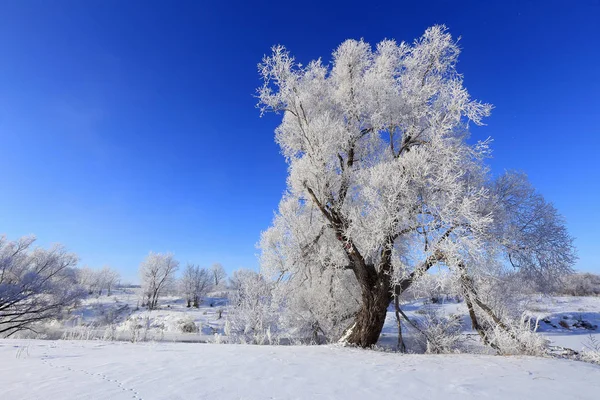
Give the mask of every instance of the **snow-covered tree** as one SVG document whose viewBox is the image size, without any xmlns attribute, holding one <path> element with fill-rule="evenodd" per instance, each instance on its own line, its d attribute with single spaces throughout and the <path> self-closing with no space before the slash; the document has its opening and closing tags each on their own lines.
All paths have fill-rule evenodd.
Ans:
<svg viewBox="0 0 600 400">
<path fill-rule="evenodd" d="M 79 268 L 76 272 L 77 280 L 80 286 L 87 290 L 88 294 L 96 293 L 99 297 L 105 289 L 107 296 L 110 296 L 113 288 L 117 285 L 120 280 L 120 276 L 119 272 L 105 265 L 101 270 L 97 270 L 87 267 Z"/>
<path fill-rule="evenodd" d="M 35 330 L 35 323 L 58 317 L 65 308 L 75 305 L 84 293 L 76 283 L 75 267 L 78 261 L 77 256 L 67 252 L 61 245 L 56 245 L 48 250 L 40 248 L 33 248 L 35 237 L 24 237 L 16 241 L 8 241 L 5 236 L 0 236 L 0 336 L 9 336 L 21 330 Z"/>
<path fill-rule="evenodd" d="M 240 268 L 240 269 L 233 271 L 229 279 L 229 288 L 235 291 L 240 289 L 244 280 L 245 280 L 247 276 L 254 276 L 256 273 L 256 271 L 244 268 Z"/>
<path fill-rule="evenodd" d="M 434 26 L 412 44 L 385 40 L 373 48 L 363 41 L 347 40 L 338 47 L 329 66 L 318 60 L 303 66 L 298 64 L 282 46 L 275 46 L 272 53 L 258 66 L 265 83 L 258 91 L 260 111 L 283 113 L 282 123 L 276 128 L 276 139 L 289 165 L 288 186 L 272 226 L 261 237 L 261 265 L 263 272 L 280 281 L 303 280 L 308 271 L 328 271 L 323 277 L 343 277 L 342 271 L 351 271 L 355 283 L 347 287 L 358 299 L 359 305 L 343 340 L 364 347 L 377 343 L 391 299 L 401 294 L 436 264 L 444 264 L 463 279 L 456 279 L 471 296 L 472 303 L 489 315 L 476 289 L 479 280 L 511 264 L 530 279 L 547 278 L 568 271 L 574 259 L 572 242 L 558 213 L 515 174 L 496 180 L 491 179 L 484 161 L 489 152 L 489 141 L 472 144 L 467 141 L 469 124 L 480 125 L 493 107 L 471 99 L 456 68 L 459 48 L 444 26 Z M 512 200 L 527 200 L 524 206 L 513 206 Z M 554 229 L 552 239 L 545 236 Z M 528 217 L 540 223 L 528 223 Z"/>
<path fill-rule="evenodd" d="M 113 269 L 108 266 L 104 266 L 100 271 L 98 271 L 100 286 L 99 291 L 99 295 L 105 288 L 107 296 L 111 296 L 111 291 L 118 283 L 120 279 L 120 275 L 119 272 Z"/>
<path fill-rule="evenodd" d="M 100 283 L 98 271 L 86 266 L 81 268 L 76 269 L 76 273 L 77 283 L 90 295 L 98 291 L 100 286 Z"/>
<path fill-rule="evenodd" d="M 223 266 L 219 263 L 214 263 L 211 267 L 210 272 L 211 274 L 214 287 L 219 287 L 224 283 L 227 276 L 227 274 Z"/>
<path fill-rule="evenodd" d="M 149 309 L 155 309 L 158 304 L 158 298 L 163 292 L 174 284 L 175 280 L 175 274 L 179 266 L 179 262 L 175 260 L 172 253 L 163 254 L 150 252 L 144 261 L 140 265 L 139 271 L 142 285 L 142 291 Z"/>
<path fill-rule="evenodd" d="M 187 302 L 187 308 L 192 306 L 198 308 L 201 300 L 211 288 L 213 278 L 210 272 L 206 269 L 193 264 L 188 264 L 181 279 L 181 290 L 182 290 Z"/>
<path fill-rule="evenodd" d="M 566 278 L 561 286 L 557 289 L 559 293 L 574 296 L 600 296 L 600 275 L 589 273 L 577 273 Z"/>
<path fill-rule="evenodd" d="M 244 270 L 236 275 L 236 285 L 230 299 L 231 309 L 227 317 L 225 329 L 227 335 L 233 339 L 245 343 L 262 344 L 275 342 L 278 331 L 278 324 L 279 316 L 273 311 L 278 308 L 273 298 L 272 284 L 259 273 L 249 270 Z"/>
</svg>

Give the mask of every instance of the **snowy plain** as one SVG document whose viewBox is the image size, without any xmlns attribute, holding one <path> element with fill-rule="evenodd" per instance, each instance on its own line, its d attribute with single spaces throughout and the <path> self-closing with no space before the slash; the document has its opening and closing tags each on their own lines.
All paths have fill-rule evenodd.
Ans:
<svg viewBox="0 0 600 400">
<path fill-rule="evenodd" d="M 400 392 L 405 399 L 518 399 L 533 398 L 556 399 L 600 399 L 600 366 L 574 361 L 549 358 L 507 357 L 479 354 L 426 355 L 355 349 L 336 346 L 263 346 L 205 343 L 220 338 L 226 342 L 223 329 L 228 309 L 225 298 L 207 297 L 198 309 L 188 308 L 182 298 L 162 297 L 159 309 L 150 312 L 139 306 L 139 297 L 135 291 L 123 290 L 112 296 L 90 296 L 63 321 L 55 321 L 46 326 L 45 340 L 16 338 L 0 340 L 0 400 L 63 399 L 357 399 L 385 398 Z M 561 297 L 539 296 L 529 300 L 527 313 L 539 323 L 538 331 L 556 345 L 582 350 L 591 335 L 600 341 L 600 329 L 586 329 L 579 326 L 581 321 L 600 326 L 600 297 Z M 464 303 L 448 302 L 430 305 L 447 314 L 463 315 L 464 334 L 472 334 Z M 379 343 L 391 350 L 396 342 L 396 325 L 394 313 L 390 311 Z M 402 305 L 409 317 L 419 319 L 418 310 L 423 307 L 422 299 Z M 137 334 L 139 342 L 131 343 L 131 326 L 144 325 Z M 196 332 L 184 333 L 181 327 L 191 320 L 198 328 Z M 113 341 L 103 340 L 108 332 Z"/>
<path fill-rule="evenodd" d="M 17 340 L 0 340 L 0 399 L 145 399 L 365 399 L 388 398 L 394 393 L 401 394 L 403 399 L 463 399 L 467 398 L 494 399 L 597 399 L 600 392 L 600 366 L 574 361 L 529 357 L 508 357 L 477 355 L 407 355 L 329 346 L 265 346 L 218 344 L 151 342 L 140 343 L 87 341 Z"/>
</svg>

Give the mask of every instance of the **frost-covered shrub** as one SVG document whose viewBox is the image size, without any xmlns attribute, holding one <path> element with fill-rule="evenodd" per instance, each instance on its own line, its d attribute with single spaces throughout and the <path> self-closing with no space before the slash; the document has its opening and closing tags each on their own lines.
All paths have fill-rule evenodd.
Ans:
<svg viewBox="0 0 600 400">
<path fill-rule="evenodd" d="M 314 269 L 310 279 L 290 279 L 275 285 L 274 294 L 276 301 L 280 306 L 280 327 L 290 339 L 294 339 L 301 343 L 320 344 L 337 341 L 344 332 L 351 324 L 358 307 L 358 300 L 352 295 L 357 291 L 351 290 L 356 283 L 348 272 L 332 269 L 319 270 Z"/>
<path fill-rule="evenodd" d="M 587 340 L 584 345 L 584 347 L 578 357 L 583 361 L 592 363 L 600 365 L 600 341 L 590 334 Z"/>
<path fill-rule="evenodd" d="M 425 308 L 420 318 L 418 323 L 420 331 L 419 341 L 427 353 L 441 354 L 446 353 L 452 353 L 460 350 L 464 338 L 461 329 L 461 318 L 457 315 L 444 315 L 434 308 Z"/>
<path fill-rule="evenodd" d="M 580 354 L 580 356 L 581 360 L 587 362 L 600 365 L 600 350 L 596 351 L 584 349 Z"/>
<path fill-rule="evenodd" d="M 488 332 L 488 339 L 498 351 L 501 355 L 515 355 L 522 354 L 538 356 L 544 355 L 547 350 L 548 341 L 541 335 L 533 331 L 529 322 L 524 319 L 520 324 L 513 322 L 508 329 L 504 329 L 500 326 L 496 325 Z"/>
<path fill-rule="evenodd" d="M 93 325 L 82 325 L 80 326 L 73 327 L 63 332 L 61 339 L 66 340 L 89 340 L 94 338 L 95 333 L 94 331 L 96 327 Z"/>
<path fill-rule="evenodd" d="M 133 343 L 137 342 L 141 340 L 146 340 L 149 327 L 149 317 L 144 317 L 140 315 L 135 315 L 128 318 L 122 326 L 122 328 L 126 333 L 129 337 L 129 340 Z"/>
<path fill-rule="evenodd" d="M 193 320 L 189 319 L 181 322 L 180 328 L 183 333 L 198 333 L 199 329 L 195 322 Z"/>
<path fill-rule="evenodd" d="M 225 333 L 235 342 L 258 344 L 272 344 L 278 341 L 278 325 L 279 321 L 278 308 L 273 300 L 272 285 L 261 274 L 248 270 L 237 278 L 239 278 L 239 286 L 232 294 L 230 299 L 231 309 L 227 316 L 225 327 Z"/>
<path fill-rule="evenodd" d="M 117 326 L 114 324 L 109 324 L 111 325 L 107 326 L 104 332 L 102 339 L 108 341 L 113 341 L 118 340 L 119 336 L 117 329 Z"/>
</svg>

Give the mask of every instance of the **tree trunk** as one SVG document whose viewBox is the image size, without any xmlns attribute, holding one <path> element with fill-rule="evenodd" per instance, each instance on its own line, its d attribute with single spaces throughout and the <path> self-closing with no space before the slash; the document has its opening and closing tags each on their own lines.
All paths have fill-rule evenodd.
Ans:
<svg viewBox="0 0 600 400">
<path fill-rule="evenodd" d="M 389 282 L 389 277 L 385 275 L 377 280 L 376 284 L 371 287 L 369 291 L 363 288 L 362 303 L 361 307 L 358 312 L 351 332 L 348 337 L 347 342 L 364 348 L 370 347 L 376 344 L 381 333 L 386 317 L 387 309 L 392 300 L 392 294 Z"/>
</svg>

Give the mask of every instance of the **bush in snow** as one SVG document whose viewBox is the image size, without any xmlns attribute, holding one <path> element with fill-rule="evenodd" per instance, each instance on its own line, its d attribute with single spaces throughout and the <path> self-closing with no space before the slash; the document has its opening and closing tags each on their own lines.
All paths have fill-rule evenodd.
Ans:
<svg viewBox="0 0 600 400">
<path fill-rule="evenodd" d="M 273 284 L 273 294 L 276 304 L 280 305 L 278 312 L 280 320 L 280 329 L 285 335 L 302 343 L 319 344 L 334 342 L 338 340 L 351 324 L 360 303 L 352 294 L 356 291 L 347 290 L 357 284 L 349 272 L 332 268 L 322 269 L 315 268 L 308 274 L 302 277 L 290 276 Z"/>
<path fill-rule="evenodd" d="M 273 300 L 272 285 L 260 274 L 249 270 L 245 270 L 237 275 L 238 288 L 231 294 L 230 301 L 231 307 L 225 323 L 225 333 L 234 341 L 243 343 L 262 344 L 272 344 L 278 342 L 278 320 L 277 307 Z"/>
<path fill-rule="evenodd" d="M 580 354 L 581 359 L 584 361 L 600 365 L 600 342 L 594 336 L 590 335 L 584 348 Z"/>
<path fill-rule="evenodd" d="M 426 352 L 436 354 L 453 353 L 459 351 L 464 340 L 461 327 L 461 318 L 456 315 L 444 315 L 433 308 L 426 308 L 418 322 L 420 331 L 418 337 Z"/>
<path fill-rule="evenodd" d="M 200 332 L 198 327 L 194 321 L 190 319 L 187 320 L 183 321 L 182 320 L 180 327 L 181 331 L 184 333 L 196 333 Z"/>
</svg>

